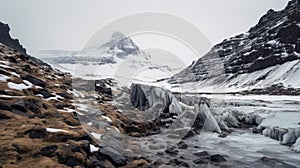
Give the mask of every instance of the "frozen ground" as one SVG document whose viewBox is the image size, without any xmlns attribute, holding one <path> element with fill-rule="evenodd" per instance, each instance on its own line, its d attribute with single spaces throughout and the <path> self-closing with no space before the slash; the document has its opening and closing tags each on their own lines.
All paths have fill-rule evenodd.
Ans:
<svg viewBox="0 0 300 168">
<path fill-rule="evenodd" d="M 207 151 L 210 153 L 221 154 L 226 156 L 228 160 L 232 161 L 234 163 L 239 163 L 242 165 L 252 167 L 260 166 L 263 167 L 267 167 L 268 163 L 266 161 L 265 163 L 260 160 L 263 157 L 272 158 L 277 160 L 275 164 L 269 161 L 270 167 L 293 167 L 291 166 L 298 167 L 300 163 L 300 153 L 297 153 L 291 150 L 286 146 L 280 145 L 278 141 L 263 136 L 259 134 L 252 134 L 249 130 L 243 129 L 234 129 L 232 133 L 225 138 L 218 137 L 218 134 L 203 133 L 196 137 L 191 138 L 188 142 L 192 144 L 201 146 L 201 150 Z"/>
</svg>

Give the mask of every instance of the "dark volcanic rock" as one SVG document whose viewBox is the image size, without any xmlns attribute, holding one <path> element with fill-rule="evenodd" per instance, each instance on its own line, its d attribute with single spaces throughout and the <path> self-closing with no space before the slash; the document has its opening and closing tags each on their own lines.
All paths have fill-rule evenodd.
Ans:
<svg viewBox="0 0 300 168">
<path fill-rule="evenodd" d="M 56 145 L 49 145 L 51 146 L 47 146 L 40 149 L 40 153 L 45 156 L 49 157 L 53 156 L 53 154 L 58 148 L 58 146 Z"/>
<path fill-rule="evenodd" d="M 218 154 L 210 156 L 210 160 L 213 162 L 219 163 L 224 162 L 226 162 L 226 160 L 222 155 Z"/>
<path fill-rule="evenodd" d="M 203 152 L 197 152 L 192 154 L 198 157 L 202 157 L 209 156 L 209 154 L 205 151 L 201 151 Z"/>
<path fill-rule="evenodd" d="M 5 110 L 10 111 L 11 109 L 8 105 L 2 102 L 0 102 L 0 110 Z"/>
<path fill-rule="evenodd" d="M 183 161 L 181 161 L 177 159 L 172 159 L 172 161 L 171 159 L 167 165 L 176 166 L 188 168 L 190 168 L 190 165 L 187 163 Z"/>
<path fill-rule="evenodd" d="M 46 99 L 50 97 L 55 96 L 53 95 L 46 89 L 39 89 L 37 90 L 33 90 L 34 94 L 37 94 L 35 95 L 39 94 L 44 95 L 42 96 Z"/>
<path fill-rule="evenodd" d="M 8 25 L 6 24 L 4 24 L 0 22 L 0 43 L 1 43 L 7 46 L 16 50 L 22 54 L 27 55 L 26 53 L 26 49 L 20 44 L 19 40 L 15 39 L 12 39 L 9 33 L 10 31 L 10 29 Z"/>
<path fill-rule="evenodd" d="M 179 149 L 187 149 L 188 147 L 188 146 L 185 142 L 181 141 L 177 144 L 177 145 Z"/>
<path fill-rule="evenodd" d="M 26 112 L 29 110 L 36 114 L 40 113 L 40 109 L 42 108 L 46 108 L 46 105 L 45 105 L 40 101 L 37 99 L 24 99 L 26 100 L 21 100 L 16 102 L 11 105 L 11 111 L 16 113 L 21 112 L 25 113 Z"/>
<path fill-rule="evenodd" d="M 199 158 L 195 160 L 194 159 L 193 163 L 198 164 L 205 164 L 209 163 L 209 160 L 206 158 Z"/>
<path fill-rule="evenodd" d="M 71 153 L 63 152 L 65 153 L 60 153 L 57 155 L 58 159 L 58 162 L 62 164 L 64 164 L 71 167 L 79 166 L 84 167 L 85 164 L 82 159 L 78 158 Z"/>
<path fill-rule="evenodd" d="M 20 43 L 18 39 L 13 39 L 10 35 L 10 29 L 8 25 L 0 22 L 0 43 L 3 44 L 8 47 L 17 51 L 21 54 L 20 57 L 22 59 L 27 58 L 25 59 L 29 59 L 35 63 L 39 65 L 48 69 L 52 69 L 51 66 L 36 58 L 32 57 L 28 55 L 27 56 L 26 50 Z M 18 62 L 15 57 L 10 57 L 10 62 L 16 63 Z"/>
<path fill-rule="evenodd" d="M 166 149 L 165 153 L 169 154 L 170 156 L 174 156 L 178 155 L 179 151 L 175 149 L 177 148 L 173 147 L 169 147 L 171 148 Z"/>
<path fill-rule="evenodd" d="M 11 105 L 11 108 L 13 112 L 24 112 L 24 114 L 27 110 L 25 103 L 23 100 L 19 100 L 21 101 L 16 102 Z"/>
<path fill-rule="evenodd" d="M 46 86 L 46 82 L 45 82 L 42 80 L 36 77 L 29 75 L 24 76 L 20 77 L 24 80 L 27 80 L 33 84 L 41 87 L 45 87 Z"/>
<path fill-rule="evenodd" d="M 122 166 L 126 165 L 127 161 L 126 157 L 123 156 L 123 155 L 113 148 L 109 146 L 100 146 L 99 149 L 99 153 L 103 155 L 108 157 L 108 158 L 114 165 L 118 166 Z"/>
<path fill-rule="evenodd" d="M 34 139 L 35 138 L 45 138 L 46 136 L 46 129 L 33 129 L 26 132 L 30 133 L 29 134 L 29 137 Z"/>
</svg>

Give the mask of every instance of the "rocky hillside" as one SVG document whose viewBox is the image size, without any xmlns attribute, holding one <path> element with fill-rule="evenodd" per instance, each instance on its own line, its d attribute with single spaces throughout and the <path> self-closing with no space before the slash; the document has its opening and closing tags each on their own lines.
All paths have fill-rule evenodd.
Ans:
<svg viewBox="0 0 300 168">
<path fill-rule="evenodd" d="M 9 167 L 46 167 L 116 167 L 124 166 L 127 167 L 136 167 L 138 163 L 141 167 L 145 167 L 150 164 L 143 159 L 126 157 L 110 151 L 111 146 L 104 146 L 103 142 L 99 137 L 101 133 L 109 132 L 117 129 L 119 134 L 140 136 L 140 134 L 153 133 L 152 129 L 156 129 L 154 123 L 149 122 L 145 123 L 134 122 L 121 114 L 110 104 L 112 91 L 108 88 L 110 84 L 110 80 L 90 81 L 75 79 L 69 74 L 54 70 L 38 59 L 39 65 L 32 56 L 25 55 L 5 45 L 0 44 L 0 122 L 1 126 L 0 131 L 0 168 Z M 84 105 L 90 104 L 91 94 L 95 92 L 92 105 L 88 108 Z M 80 92 L 75 90 L 74 87 L 85 87 Z M 86 83 L 90 83 L 92 87 L 88 88 Z"/>
<path fill-rule="evenodd" d="M 300 71 L 300 64 L 299 60 L 300 56 L 300 5 L 298 0 L 293 0 L 288 3 L 286 8 L 281 11 L 270 10 L 259 20 L 258 24 L 253 27 L 246 33 L 227 39 L 213 47 L 212 50 L 181 72 L 171 78 L 169 82 L 173 84 L 178 83 L 183 85 L 188 83 L 203 91 L 210 87 L 216 91 L 225 92 L 231 92 L 256 89 L 256 93 L 263 92 L 264 88 L 274 87 L 281 88 L 278 92 L 288 92 L 284 89 L 293 88 L 300 88 L 300 82 L 298 78 Z"/>
<path fill-rule="evenodd" d="M 71 101 L 72 94 L 67 92 L 71 87 L 71 79 L 69 75 L 42 68 L 32 61 L 27 56 L 17 52 L 1 44 L 0 49 L 0 83 L 1 87 L 0 94 L 0 121 L 1 125 L 0 136 L 1 141 L 0 154 L 0 167 L 25 167 L 29 165 L 33 165 L 40 167 L 46 164 L 52 167 L 65 167 L 78 164 L 86 165 L 88 160 L 87 158 L 90 154 L 89 145 L 91 139 L 82 128 L 75 114 L 64 112 L 58 110 L 64 107 L 74 108 Z"/>
</svg>

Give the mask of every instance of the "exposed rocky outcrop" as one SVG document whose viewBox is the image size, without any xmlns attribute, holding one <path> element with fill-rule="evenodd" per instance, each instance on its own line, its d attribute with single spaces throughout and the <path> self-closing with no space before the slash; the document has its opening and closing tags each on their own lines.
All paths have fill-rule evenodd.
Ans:
<svg viewBox="0 0 300 168">
<path fill-rule="evenodd" d="M 13 39 L 10 34 L 10 28 L 8 24 L 3 24 L 5 23 L 0 22 L 0 43 L 16 51 L 22 55 L 23 55 L 22 57 L 26 59 L 31 59 L 31 60 L 39 65 L 43 66 L 50 69 L 51 67 L 47 64 L 40 60 L 35 58 L 28 55 L 25 48 L 21 45 L 18 39 Z M 14 59 L 12 56 L 11 60 L 14 61 Z"/>
<path fill-rule="evenodd" d="M 58 95 L 63 93 L 69 97 L 74 97 L 68 90 L 72 90 L 71 82 L 72 82 L 70 75 L 44 68 L 37 64 L 26 55 L 22 55 L 8 47 L 0 44 L 0 85 L 2 91 L 0 95 L 1 108 L 0 113 L 1 118 L 0 141 L 0 167 L 25 167 L 28 165 L 34 165 L 42 167 L 46 164 L 52 167 L 80 166 L 89 167 L 91 164 L 89 158 L 91 155 L 90 151 L 85 149 L 81 145 L 85 139 L 88 145 L 93 143 L 92 139 L 87 135 L 73 113 L 60 112 L 54 104 L 60 103 L 69 108 L 74 108 L 71 99 L 67 99 Z M 31 71 L 25 71 L 19 68 L 26 65 Z M 49 94 L 45 94 L 46 89 Z M 75 152 L 71 147 L 75 149 Z"/>
<path fill-rule="evenodd" d="M 10 29 L 8 25 L 9 24 L 5 24 L 0 22 L 0 43 L 1 43 L 13 49 L 14 49 L 20 53 L 24 55 L 27 55 L 26 50 L 20 43 L 18 39 L 14 39 L 11 37 L 9 31 L 10 33 Z"/>
</svg>

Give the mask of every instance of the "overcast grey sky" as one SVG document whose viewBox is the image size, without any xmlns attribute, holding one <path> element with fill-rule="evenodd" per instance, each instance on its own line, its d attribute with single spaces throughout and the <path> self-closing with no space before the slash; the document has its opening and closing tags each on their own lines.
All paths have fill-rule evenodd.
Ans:
<svg viewBox="0 0 300 168">
<path fill-rule="evenodd" d="M 288 0 L 192 0 L 104 0 L 16 0 L 0 0 L 0 21 L 8 23 L 12 29 L 11 34 L 20 40 L 22 44 L 26 47 L 30 54 L 35 54 L 38 50 L 53 49 L 77 50 L 82 48 L 92 35 L 103 26 L 120 17 L 140 12 L 152 11 L 163 12 L 176 15 L 187 20 L 199 28 L 213 44 L 221 41 L 226 38 L 248 30 L 252 26 L 256 24 L 261 16 L 269 9 L 280 10 L 286 6 Z"/>
</svg>

